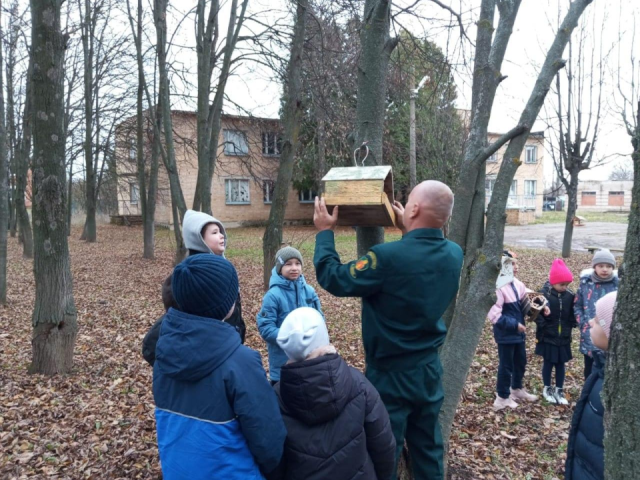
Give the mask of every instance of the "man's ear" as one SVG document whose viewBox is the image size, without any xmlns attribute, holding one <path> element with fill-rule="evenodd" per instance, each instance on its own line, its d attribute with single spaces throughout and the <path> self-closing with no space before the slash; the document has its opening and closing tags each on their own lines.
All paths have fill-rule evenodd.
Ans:
<svg viewBox="0 0 640 480">
<path fill-rule="evenodd" d="M 409 213 L 409 218 L 413 219 L 417 217 L 419 214 L 420 208 L 418 202 L 416 202 L 412 204 L 411 209 Z"/>
</svg>

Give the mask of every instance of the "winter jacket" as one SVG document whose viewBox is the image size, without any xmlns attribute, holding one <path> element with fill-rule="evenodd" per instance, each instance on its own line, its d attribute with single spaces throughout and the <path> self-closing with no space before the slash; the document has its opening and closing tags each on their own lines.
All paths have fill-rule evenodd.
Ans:
<svg viewBox="0 0 640 480">
<path fill-rule="evenodd" d="M 544 316 L 542 312 L 537 316 L 535 321 L 537 326 L 536 333 L 536 338 L 539 343 L 545 343 L 557 346 L 571 345 L 572 329 L 577 326 L 575 319 L 573 306 L 575 294 L 568 289 L 561 293 L 557 292 L 547 280 L 544 286 L 540 291 L 546 298 L 550 312 L 550 316 Z"/>
<path fill-rule="evenodd" d="M 157 320 L 144 337 L 142 347 L 142 354 L 145 360 L 153 367 L 156 355 L 156 345 L 160 334 L 161 326 L 165 317 L 164 315 Z M 236 330 L 240 337 L 241 343 L 245 343 L 246 327 L 242 317 L 242 313 L 241 296 L 238 294 L 234 310 L 231 316 L 225 322 L 232 326 Z M 171 274 L 165 281 L 163 285 L 168 282 L 169 286 L 169 292 L 173 298 L 170 288 L 172 276 Z M 174 302 L 174 308 L 179 309 L 178 305 Z"/>
<path fill-rule="evenodd" d="M 574 411 L 569 435 L 565 468 L 565 480 L 604 480 L 604 449 L 603 445 L 604 433 L 603 417 L 604 413 L 604 407 L 601 398 L 601 392 L 604 380 L 604 353 L 599 350 L 594 353 L 594 363 L 592 373 L 586 381 Z"/>
<path fill-rule="evenodd" d="M 581 272 L 580 285 L 575 298 L 574 311 L 575 317 L 580 329 L 580 352 L 585 355 L 592 355 L 593 352 L 598 350 L 593 344 L 591 339 L 589 321 L 595 317 L 595 305 L 598 300 L 607 294 L 617 290 L 619 281 L 615 272 L 611 281 L 599 283 L 593 281 L 592 277 L 593 269 L 589 269 Z"/>
<path fill-rule="evenodd" d="M 218 320 L 196 316 L 170 309 L 165 316 L 157 345 L 153 379 L 153 388 L 158 446 L 164 480 L 185 479 L 208 479 L 217 478 L 247 480 L 262 479 L 263 475 L 274 470 L 281 460 L 286 432 L 279 410 L 276 396 L 269 384 L 258 353 L 242 345 L 239 337 L 231 326 Z"/>
<path fill-rule="evenodd" d="M 391 478 L 395 463 L 395 441 L 391 428 L 388 415 L 378 393 L 361 372 L 347 365 L 338 354 L 330 354 L 309 360 L 287 364 L 281 368 L 281 380 L 275 387 L 287 432 L 284 455 L 279 475 L 272 477 L 285 480 L 386 480 Z"/>
<path fill-rule="evenodd" d="M 525 332 L 518 332 L 518 324 L 525 324 L 524 316 L 529 313 L 524 306 L 526 299 L 526 287 L 522 282 L 514 278 L 513 282 L 507 284 L 496 290 L 497 301 L 488 313 L 488 317 L 493 325 L 493 332 L 496 343 L 501 344 L 517 344 L 525 341 Z"/>
<path fill-rule="evenodd" d="M 280 378 L 280 367 L 286 363 L 288 359 L 285 353 L 278 345 L 276 341 L 280 326 L 289 313 L 299 307 L 311 307 L 322 313 L 319 299 L 314 289 L 306 283 L 303 274 L 295 281 L 289 280 L 278 274 L 273 268 L 268 290 L 264 296 L 262 306 L 257 316 L 257 325 L 261 336 L 267 342 L 269 361 L 269 379 L 277 382 Z"/>
</svg>

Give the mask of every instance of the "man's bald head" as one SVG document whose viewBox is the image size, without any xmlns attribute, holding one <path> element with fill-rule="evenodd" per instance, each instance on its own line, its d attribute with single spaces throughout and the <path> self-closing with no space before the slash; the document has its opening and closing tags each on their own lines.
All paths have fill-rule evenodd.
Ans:
<svg viewBox="0 0 640 480">
<path fill-rule="evenodd" d="M 418 228 L 442 228 L 445 224 L 451 215 L 453 206 L 454 198 L 453 193 L 447 185 L 441 182 L 433 180 L 428 180 L 417 185 L 410 194 L 406 209 L 408 210 L 405 215 L 405 225 L 409 231 Z"/>
</svg>

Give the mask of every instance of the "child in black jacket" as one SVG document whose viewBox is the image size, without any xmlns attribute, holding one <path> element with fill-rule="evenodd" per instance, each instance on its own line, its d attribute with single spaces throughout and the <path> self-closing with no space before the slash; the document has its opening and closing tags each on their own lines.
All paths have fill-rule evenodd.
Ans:
<svg viewBox="0 0 640 480">
<path fill-rule="evenodd" d="M 269 475 L 268 479 L 301 480 L 389 480 L 392 476 L 395 463 L 395 441 L 387 412 L 377 391 L 361 372 L 347 365 L 329 342 L 329 338 L 322 314 L 310 307 L 302 307 L 293 311 L 285 318 L 278 332 L 277 341 L 290 360 L 281 369 L 280 381 L 275 387 L 287 433 L 283 458 L 278 472 Z"/>
<path fill-rule="evenodd" d="M 543 395 L 546 401 L 552 404 L 568 405 L 568 401 L 564 398 L 563 389 L 565 374 L 565 364 L 572 359 L 571 344 L 573 328 L 577 327 L 573 308 L 574 294 L 567 286 L 573 281 L 573 277 L 569 269 L 561 259 L 555 259 L 550 269 L 549 280 L 541 291 L 548 302 L 549 314 L 541 313 L 536 319 L 537 328 L 536 333 L 536 346 L 535 353 L 543 357 L 542 375 L 544 384 Z M 555 369 L 556 377 L 556 383 L 555 388 L 551 386 L 552 369 Z"/>
</svg>

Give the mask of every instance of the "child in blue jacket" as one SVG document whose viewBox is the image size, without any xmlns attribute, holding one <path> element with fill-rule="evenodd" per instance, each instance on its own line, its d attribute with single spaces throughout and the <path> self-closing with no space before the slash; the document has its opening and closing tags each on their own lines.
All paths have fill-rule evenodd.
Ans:
<svg viewBox="0 0 640 480">
<path fill-rule="evenodd" d="M 280 378 L 280 369 L 288 360 L 286 353 L 281 349 L 277 342 L 277 338 L 280 327 L 288 314 L 299 307 L 311 307 L 322 313 L 319 299 L 313 287 L 307 284 L 302 273 L 303 260 L 299 251 L 293 247 L 287 246 L 276 252 L 275 263 L 269 284 L 269 289 L 264 296 L 262 307 L 257 316 L 257 324 L 260 334 L 267 344 L 269 360 L 269 377 L 272 385 L 278 382 Z"/>
<path fill-rule="evenodd" d="M 234 480 L 261 480 L 275 470 L 282 457 L 286 432 L 275 393 L 268 383 L 259 354 L 243 345 L 234 327 L 227 322 L 233 313 L 238 294 L 238 278 L 235 270 L 229 261 L 218 255 L 196 255 L 188 258 L 174 268 L 172 280 L 172 292 L 179 309 L 170 308 L 161 324 L 154 365 L 153 386 L 158 447 L 164 480 L 206 480 L 216 478 Z"/>
</svg>

